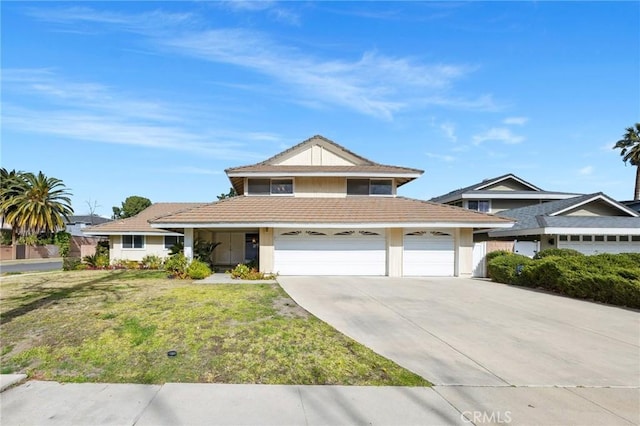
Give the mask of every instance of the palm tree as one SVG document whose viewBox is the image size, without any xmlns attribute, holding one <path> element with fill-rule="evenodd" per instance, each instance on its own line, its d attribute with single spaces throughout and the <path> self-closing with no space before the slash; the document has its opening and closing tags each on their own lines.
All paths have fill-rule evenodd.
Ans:
<svg viewBox="0 0 640 426">
<path fill-rule="evenodd" d="M 47 177 L 40 171 L 37 176 L 32 173 L 18 173 L 13 184 L 9 185 L 7 189 L 3 188 L 0 208 L 5 214 L 6 221 L 11 224 L 15 230 L 23 234 L 32 235 L 43 233 L 53 233 L 64 226 L 63 217 L 67 219 L 73 212 L 70 199 L 70 194 L 61 180 L 51 177 Z"/>
<path fill-rule="evenodd" d="M 0 168 L 0 207 L 1 225 L 8 223 L 12 229 L 12 244 L 14 244 L 17 237 L 17 228 L 15 224 L 8 220 L 7 217 L 12 210 L 15 210 L 15 206 L 10 204 L 5 205 L 5 203 L 21 193 L 26 189 L 23 187 L 24 182 L 21 177 L 23 173 L 21 172 L 16 172 L 16 169 L 9 171 L 4 168 Z"/>
<path fill-rule="evenodd" d="M 626 128 L 626 132 L 621 140 L 617 141 L 613 149 L 621 149 L 620 155 L 622 156 L 625 163 L 629 162 L 631 165 L 636 167 L 636 176 L 634 194 L 634 200 L 640 200 L 640 123 L 636 123 L 635 126 Z"/>
</svg>

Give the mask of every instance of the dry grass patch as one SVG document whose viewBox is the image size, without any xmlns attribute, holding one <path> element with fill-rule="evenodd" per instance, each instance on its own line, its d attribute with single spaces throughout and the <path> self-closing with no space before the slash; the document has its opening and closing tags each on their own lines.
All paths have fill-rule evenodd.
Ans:
<svg viewBox="0 0 640 426">
<path fill-rule="evenodd" d="M 161 273 L 146 271 L 76 271 L 3 278 L 0 282 L 0 353 L 3 373 L 23 372 L 40 379 L 80 382 L 121 382 L 144 383 L 186 382 L 427 386 L 428 382 L 343 335 L 303 310 L 277 285 L 210 285 L 168 279 Z M 168 350 L 177 350 L 177 357 L 167 357 Z"/>
</svg>

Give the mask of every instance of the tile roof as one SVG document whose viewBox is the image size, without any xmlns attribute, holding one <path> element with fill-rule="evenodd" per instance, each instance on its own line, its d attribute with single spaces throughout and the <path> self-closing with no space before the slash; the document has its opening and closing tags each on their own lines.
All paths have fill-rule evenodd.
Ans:
<svg viewBox="0 0 640 426">
<path fill-rule="evenodd" d="M 153 233 L 168 233 L 169 231 L 153 228 L 149 224 L 148 220 L 190 209 L 203 205 L 203 203 L 154 203 L 151 206 L 132 217 L 124 219 L 115 220 L 102 224 L 84 228 L 82 233 L 98 235 L 102 233 L 110 234 L 119 233 L 132 233 L 136 232 Z"/>
<path fill-rule="evenodd" d="M 261 196 L 238 196 L 159 218 L 152 221 L 156 226 L 164 224 L 220 224 L 275 224 L 330 224 L 391 223 L 401 225 L 405 223 L 456 223 L 485 224 L 492 227 L 511 223 L 510 220 L 486 214 L 446 205 L 401 197 L 368 197 L 322 198 Z"/>
</svg>

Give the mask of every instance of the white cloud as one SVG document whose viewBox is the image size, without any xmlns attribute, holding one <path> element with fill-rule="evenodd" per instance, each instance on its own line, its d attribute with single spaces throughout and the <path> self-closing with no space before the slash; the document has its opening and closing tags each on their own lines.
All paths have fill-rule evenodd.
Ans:
<svg viewBox="0 0 640 426">
<path fill-rule="evenodd" d="M 446 155 L 438 154 L 427 152 L 426 154 L 428 158 L 430 158 L 440 160 L 446 162 L 451 162 L 455 161 L 455 157 L 454 157 L 450 155 Z"/>
<path fill-rule="evenodd" d="M 445 122 L 439 125 L 441 130 L 447 138 L 453 142 L 457 142 L 457 140 L 455 124 L 451 122 Z"/>
<path fill-rule="evenodd" d="M 583 176 L 587 176 L 592 174 L 594 170 L 594 167 L 589 165 L 590 166 L 586 166 L 578 170 L 578 174 Z"/>
<path fill-rule="evenodd" d="M 33 98 L 32 107 L 21 107 L 5 99 L 1 113 L 3 126 L 17 131 L 50 135 L 66 139 L 181 151 L 208 156 L 222 156 L 233 159 L 247 161 L 262 157 L 249 151 L 245 147 L 252 141 L 278 142 L 280 138 L 274 134 L 262 132 L 238 133 L 217 129 L 213 130 L 194 119 L 192 106 L 171 104 L 157 101 L 142 101 L 100 84 L 89 82 L 69 82 L 56 76 L 51 70 L 13 70 L 3 70 L 2 79 L 3 91 L 14 99 Z"/>
<path fill-rule="evenodd" d="M 484 142 L 489 141 L 495 141 L 502 142 L 508 144 L 516 144 L 520 143 L 526 139 L 522 136 L 514 134 L 510 129 L 506 128 L 494 127 L 483 133 L 472 136 L 472 140 L 474 145 L 478 145 Z"/>
<path fill-rule="evenodd" d="M 503 120 L 503 124 L 512 125 L 523 125 L 525 124 L 530 120 L 526 117 L 508 117 Z"/>
<path fill-rule="evenodd" d="M 315 108 L 338 106 L 389 121 L 396 113 L 410 108 L 435 106 L 469 110 L 496 110 L 491 94 L 469 96 L 454 95 L 452 88 L 455 82 L 473 72 L 475 67 L 465 64 L 425 63 L 416 58 L 391 56 L 372 51 L 350 58 L 315 55 L 293 45 L 279 43 L 266 33 L 236 28 L 222 28 L 201 30 L 206 24 L 193 14 L 175 14 L 157 11 L 131 15 L 97 11 L 86 7 L 34 9 L 30 13 L 39 19 L 62 24 L 75 25 L 79 23 L 102 24 L 116 30 L 132 32 L 142 35 L 159 51 L 194 57 L 206 61 L 233 65 L 266 76 L 279 86 L 273 92 L 289 101 Z M 246 10 L 285 10 L 277 3 L 230 2 L 229 7 Z"/>
</svg>

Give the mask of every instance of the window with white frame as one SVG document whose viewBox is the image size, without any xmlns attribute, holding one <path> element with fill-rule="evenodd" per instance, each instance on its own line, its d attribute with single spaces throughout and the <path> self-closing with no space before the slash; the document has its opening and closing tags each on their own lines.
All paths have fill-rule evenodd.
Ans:
<svg viewBox="0 0 640 426">
<path fill-rule="evenodd" d="M 122 245 L 123 249 L 140 249 L 144 248 L 145 241 L 145 237 L 142 235 L 122 235 Z"/>
<path fill-rule="evenodd" d="M 393 181 L 390 179 L 347 179 L 347 195 L 393 195 Z"/>
<path fill-rule="evenodd" d="M 184 237 L 182 236 L 165 236 L 164 239 L 164 247 L 166 250 L 170 250 L 174 245 L 179 244 L 184 244 Z"/>
<path fill-rule="evenodd" d="M 468 209 L 471 210 L 475 211 L 488 213 L 490 210 L 490 200 L 469 200 L 467 203 Z"/>
</svg>

